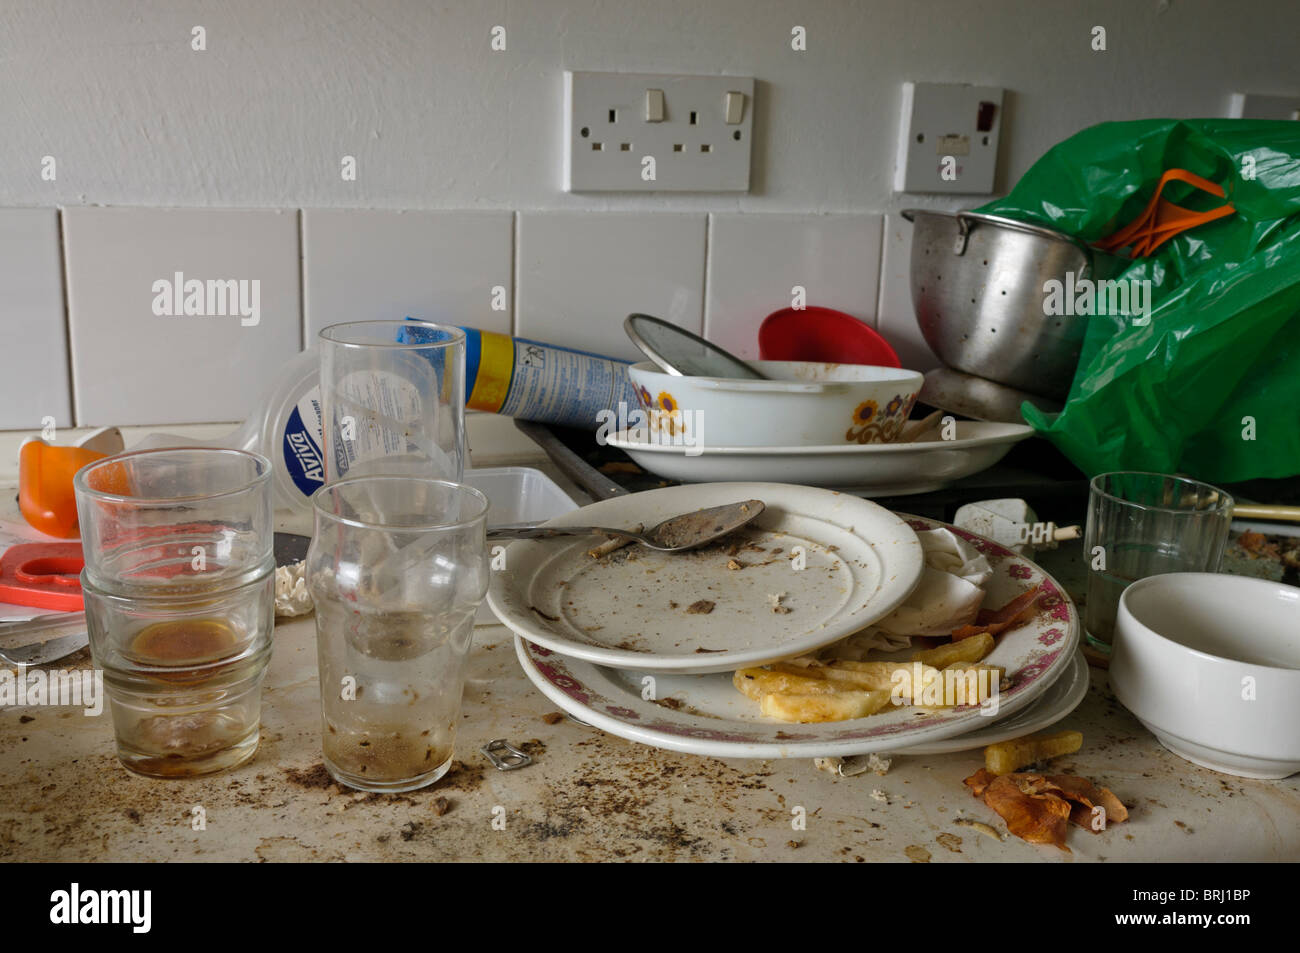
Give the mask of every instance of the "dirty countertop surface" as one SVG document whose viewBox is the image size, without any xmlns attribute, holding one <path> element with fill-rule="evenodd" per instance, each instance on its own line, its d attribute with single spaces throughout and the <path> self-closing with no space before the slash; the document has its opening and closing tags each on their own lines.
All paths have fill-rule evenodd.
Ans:
<svg viewBox="0 0 1300 953">
<path fill-rule="evenodd" d="M 1078 773 L 1112 789 L 1131 809 L 1131 819 L 1098 834 L 1072 828 L 1069 854 L 1008 837 L 1002 843 L 956 821 L 960 816 L 1004 827 L 961 783 L 982 764 L 981 752 L 894 758 L 888 773 L 841 778 L 815 769 L 811 760 L 718 760 L 651 749 L 563 719 L 518 669 L 511 634 L 502 626 L 482 626 L 476 631 L 453 770 L 434 787 L 403 795 L 367 794 L 340 788 L 321 766 L 313 618 L 279 624 L 264 695 L 262 743 L 253 761 L 227 773 L 180 781 L 151 780 L 129 774 L 114 758 L 110 719 L 59 708 L 0 708 L 0 860 L 241 861 L 645 860 L 946 861 L 1293 860 L 1300 856 L 1300 779 L 1270 782 L 1233 778 L 1191 765 L 1166 752 L 1112 697 L 1104 670 L 1092 669 L 1092 686 L 1081 707 L 1058 726 L 1081 729 L 1086 741 L 1079 754 L 1052 762 L 1053 771 Z M 511 772 L 496 771 L 478 750 L 493 738 L 505 738 L 532 754 L 533 764 Z M 86 651 L 58 664 L 70 668 L 90 666 Z"/>
<path fill-rule="evenodd" d="M 846 779 L 816 769 L 811 760 L 720 760 L 648 748 L 559 717 L 554 706 L 529 683 L 516 662 L 512 634 L 500 625 L 478 627 L 472 648 L 453 769 L 431 788 L 403 795 L 366 794 L 339 787 L 322 768 L 314 620 L 311 616 L 278 624 L 263 699 L 261 746 L 253 760 L 238 769 L 202 778 L 166 782 L 134 776 L 116 761 L 110 716 L 86 717 L 80 709 L 0 706 L 0 861 L 328 861 L 563 860 L 935 862 L 993 861 L 1280 861 L 1300 859 L 1300 779 L 1257 781 L 1217 774 L 1171 755 L 1113 698 L 1104 669 L 1091 668 L 1091 688 L 1078 709 L 1055 727 L 1082 730 L 1083 750 L 1051 763 L 1053 773 L 1077 773 L 1113 790 L 1130 809 L 1131 819 L 1097 834 L 1072 827 L 1068 853 L 1019 841 L 961 782 L 983 764 L 981 750 L 934 756 L 895 756 L 886 775 L 868 772 Z M 532 754 L 531 766 L 499 773 L 478 750 L 501 737 Z M 1044 566 L 1077 596 L 1078 562 L 1060 552 L 1041 554 Z M 1239 555 L 1240 564 L 1225 569 L 1269 576 L 1282 571 Z M 1005 836 L 1001 843 L 957 819 L 983 820 Z M 68 669 L 91 667 L 85 650 L 53 666 Z"/>
</svg>

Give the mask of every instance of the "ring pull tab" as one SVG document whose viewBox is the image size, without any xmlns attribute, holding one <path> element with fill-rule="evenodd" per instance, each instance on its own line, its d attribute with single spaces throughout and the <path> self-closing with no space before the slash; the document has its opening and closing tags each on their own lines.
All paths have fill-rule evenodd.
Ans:
<svg viewBox="0 0 1300 953">
<path fill-rule="evenodd" d="M 496 768 L 501 771 L 515 770 L 531 764 L 532 760 L 530 756 L 504 739 L 496 739 L 483 746 L 481 751 Z"/>
</svg>

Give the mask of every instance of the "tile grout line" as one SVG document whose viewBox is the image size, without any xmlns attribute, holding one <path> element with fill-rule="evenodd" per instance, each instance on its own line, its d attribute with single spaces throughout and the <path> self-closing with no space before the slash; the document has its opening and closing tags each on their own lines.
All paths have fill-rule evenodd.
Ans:
<svg viewBox="0 0 1300 953">
<path fill-rule="evenodd" d="M 703 264 L 704 270 L 701 285 L 702 290 L 701 311 L 701 336 L 708 339 L 709 323 L 709 281 L 712 247 L 712 236 L 715 212 L 710 211 L 705 213 L 705 234 Z"/>
<path fill-rule="evenodd" d="M 522 224 L 522 216 L 520 210 L 512 210 L 511 274 L 512 278 L 510 327 L 512 336 L 519 337 L 519 292 L 521 281 L 521 256 L 520 252 Z"/>
<path fill-rule="evenodd" d="M 885 266 L 886 242 L 888 238 L 888 228 L 889 214 L 880 212 L 880 240 L 877 273 L 877 290 L 875 314 L 873 316 L 872 326 L 879 334 L 881 331 L 881 320 L 885 303 Z"/>
<path fill-rule="evenodd" d="M 71 318 L 72 303 L 70 274 L 68 265 L 67 240 L 64 210 L 63 206 L 55 206 L 58 242 L 57 243 L 60 257 L 60 275 L 62 286 L 63 308 L 63 326 L 65 337 L 68 378 L 67 383 L 71 424 L 75 428 L 83 425 L 80 418 L 75 382 L 76 378 L 75 357 L 72 339 Z"/>
<path fill-rule="evenodd" d="M 304 209 L 298 208 L 294 210 L 297 217 L 298 256 L 298 264 L 300 322 L 299 326 L 300 336 L 300 344 L 299 353 L 307 350 L 307 295 L 305 277 L 306 259 L 305 248 Z"/>
</svg>

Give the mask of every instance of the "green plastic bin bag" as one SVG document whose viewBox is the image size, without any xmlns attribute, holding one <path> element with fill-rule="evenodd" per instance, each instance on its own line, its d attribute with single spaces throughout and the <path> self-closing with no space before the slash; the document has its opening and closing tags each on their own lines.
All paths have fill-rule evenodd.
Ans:
<svg viewBox="0 0 1300 953">
<path fill-rule="evenodd" d="M 1211 119 L 1107 123 L 1088 128 L 1052 148 L 1025 174 L 1010 195 L 977 210 L 1044 225 L 1090 243 L 1108 236 L 1142 213 L 1165 169 L 1183 168 L 1223 186 L 1237 213 L 1177 235 L 1149 257 L 1126 264 L 1115 278 L 1150 282 L 1151 304 L 1147 323 L 1120 315 L 1092 315 L 1067 403 L 1059 414 L 1047 414 L 1027 403 L 1021 407 L 1025 419 L 1089 475 L 1123 469 L 1186 473 L 1203 480 L 1222 483 L 1300 475 L 1300 122 Z M 1164 199 L 1194 210 L 1209 210 L 1225 201 L 1173 181 L 1161 192 Z"/>
</svg>

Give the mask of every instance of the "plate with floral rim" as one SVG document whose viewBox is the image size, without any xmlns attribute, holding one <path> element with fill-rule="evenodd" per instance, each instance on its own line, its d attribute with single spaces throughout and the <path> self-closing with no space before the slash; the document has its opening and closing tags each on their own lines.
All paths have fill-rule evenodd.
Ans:
<svg viewBox="0 0 1300 953">
<path fill-rule="evenodd" d="M 892 706 L 864 719 L 808 724 L 782 722 L 759 715 L 758 705 L 733 688 L 730 674 L 669 674 L 603 666 L 565 656 L 517 635 L 516 651 L 526 675 L 545 696 L 573 717 L 615 735 L 655 747 L 715 757 L 776 758 L 847 756 L 908 749 L 990 727 L 989 717 L 1003 719 L 1030 706 L 1074 665 L 1080 630 L 1077 610 L 1061 586 L 1035 563 L 986 538 L 935 520 L 898 514 L 914 530 L 946 528 L 965 539 L 988 558 L 994 573 L 987 585 L 985 604 L 997 609 L 1028 589 L 1038 587 L 1041 593 L 1027 622 L 1002 634 L 986 663 L 1005 667 L 1009 686 L 998 694 L 996 710 L 988 713 L 979 706 L 964 706 L 927 713 Z"/>
</svg>

